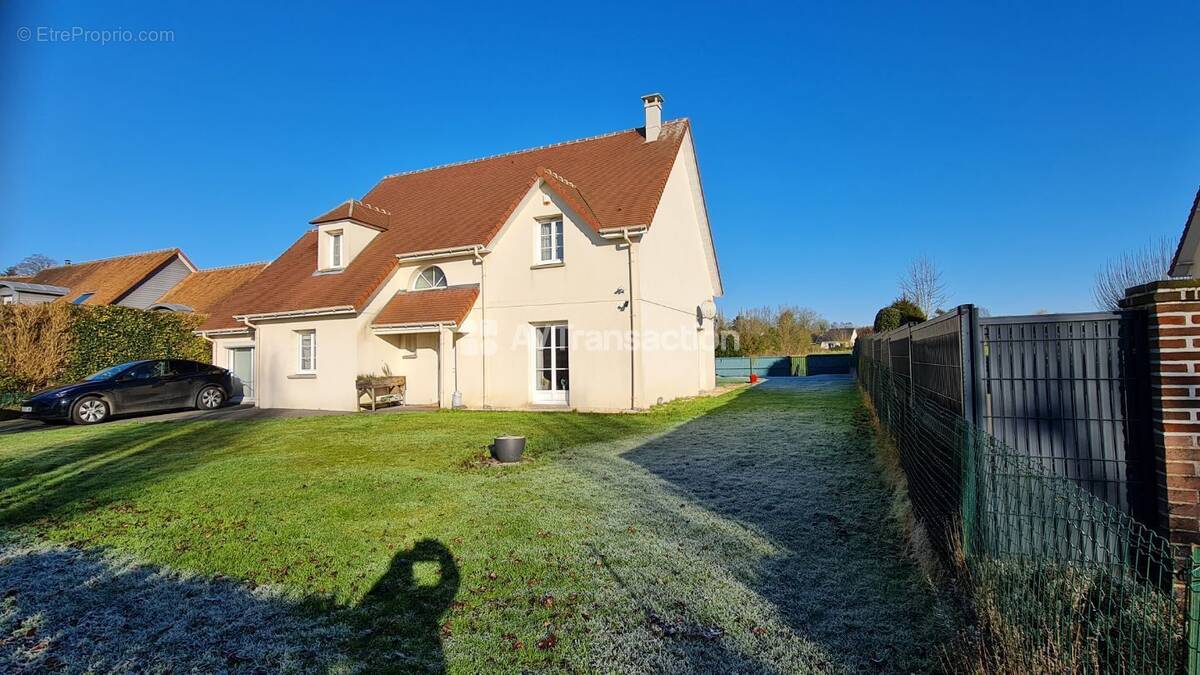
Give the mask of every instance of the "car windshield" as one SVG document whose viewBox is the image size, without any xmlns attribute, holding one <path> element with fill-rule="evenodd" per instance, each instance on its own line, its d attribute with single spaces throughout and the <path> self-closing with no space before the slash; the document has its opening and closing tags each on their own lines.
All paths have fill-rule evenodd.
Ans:
<svg viewBox="0 0 1200 675">
<path fill-rule="evenodd" d="M 97 372 L 85 378 L 86 381 L 97 381 L 110 379 L 129 367 L 132 363 L 124 363 L 122 364 L 116 365 Z"/>
</svg>

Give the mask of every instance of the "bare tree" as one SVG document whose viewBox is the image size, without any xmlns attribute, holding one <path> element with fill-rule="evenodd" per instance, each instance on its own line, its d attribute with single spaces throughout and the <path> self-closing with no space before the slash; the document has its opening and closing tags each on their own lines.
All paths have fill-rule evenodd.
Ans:
<svg viewBox="0 0 1200 675">
<path fill-rule="evenodd" d="M 1106 310 L 1119 310 L 1119 301 L 1125 297 L 1125 289 L 1167 278 L 1174 253 L 1174 241 L 1166 236 L 1151 242 L 1145 247 L 1108 260 L 1095 277 L 1094 296 L 1097 307 Z"/>
<path fill-rule="evenodd" d="M 899 281 L 899 286 L 903 297 L 908 299 L 922 309 L 926 316 L 932 316 L 934 311 L 947 300 L 946 287 L 941 278 L 941 273 L 929 257 L 921 255 L 912 262 L 906 272 Z"/>
<path fill-rule="evenodd" d="M 3 275 L 14 276 L 32 276 L 44 269 L 56 266 L 58 262 L 42 254 L 34 254 L 26 257 L 15 265 L 10 266 L 3 271 Z"/>
</svg>

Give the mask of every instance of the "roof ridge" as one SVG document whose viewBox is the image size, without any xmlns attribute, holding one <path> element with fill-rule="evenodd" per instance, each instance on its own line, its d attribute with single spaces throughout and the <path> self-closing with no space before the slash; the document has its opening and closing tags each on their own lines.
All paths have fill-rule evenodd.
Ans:
<svg viewBox="0 0 1200 675">
<path fill-rule="evenodd" d="M 126 258 L 151 255 L 172 252 L 182 253 L 181 249 L 177 247 L 169 247 L 167 248 L 159 249 L 135 253 L 125 254 L 78 262 L 66 263 L 45 268 L 43 269 L 54 269 L 72 267 L 76 267 L 95 263 L 106 262 Z"/>
<path fill-rule="evenodd" d="M 351 198 L 342 203 L 350 205 L 350 215 L 353 216 L 353 206 L 356 204 L 375 211 L 385 215 L 392 216 L 391 212 L 382 208 L 361 200 L 362 199 Z"/>
<path fill-rule="evenodd" d="M 639 130 L 644 127 L 635 127 L 582 138 L 496 154 L 468 160 L 448 163 L 420 169 L 389 174 L 382 177 L 380 182 L 394 178 L 428 172 L 446 168 L 466 165 L 493 159 L 512 156 L 542 150 L 607 138 Z M 681 117 L 663 122 L 662 126 L 671 125 L 690 120 L 686 117 Z"/>
<path fill-rule="evenodd" d="M 542 167 L 544 171 L 545 171 L 553 177 L 567 185 L 578 190 L 579 190 L 579 187 L 571 181 L 562 175 L 558 173 L 547 167 Z"/>
<path fill-rule="evenodd" d="M 230 265 L 198 269 L 196 273 L 225 270 L 262 265 L 269 265 L 271 261 L 257 261 L 253 262 L 243 263 Z"/>
</svg>

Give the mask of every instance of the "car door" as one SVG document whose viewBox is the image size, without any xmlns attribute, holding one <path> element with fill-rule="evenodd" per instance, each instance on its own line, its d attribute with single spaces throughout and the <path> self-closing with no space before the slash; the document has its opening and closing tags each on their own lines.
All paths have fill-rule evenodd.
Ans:
<svg viewBox="0 0 1200 675">
<path fill-rule="evenodd" d="M 135 412 L 153 408 L 155 400 L 161 397 L 162 387 L 162 374 L 165 370 L 165 361 L 147 361 L 131 368 L 117 378 L 113 392 L 120 412 Z"/>
<path fill-rule="evenodd" d="M 177 397 L 175 405 L 181 407 L 193 405 L 199 390 L 206 381 L 206 374 L 204 364 L 186 360 L 170 360 L 169 365 L 178 381 Z"/>
</svg>

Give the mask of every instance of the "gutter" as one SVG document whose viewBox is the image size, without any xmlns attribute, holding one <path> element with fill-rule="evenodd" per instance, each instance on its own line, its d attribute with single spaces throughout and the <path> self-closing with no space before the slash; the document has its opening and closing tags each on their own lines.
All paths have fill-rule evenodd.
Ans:
<svg viewBox="0 0 1200 675">
<path fill-rule="evenodd" d="M 380 334 L 421 333 L 436 331 L 446 328 L 457 330 L 457 324 L 452 322 L 435 322 L 429 323 L 390 324 L 372 325 L 371 329 L 373 333 Z"/>
<path fill-rule="evenodd" d="M 395 257 L 402 262 L 415 262 L 417 261 L 471 255 L 478 257 L 482 254 L 491 253 L 484 245 L 476 244 L 471 245 L 421 251 L 400 254 L 396 254 Z"/>
<path fill-rule="evenodd" d="M 648 225 L 638 225 L 636 226 L 614 228 L 602 228 L 598 230 L 599 235 L 604 239 L 613 240 L 623 240 L 628 242 L 630 236 L 640 236 L 644 234 L 648 231 Z"/>
<path fill-rule="evenodd" d="M 350 305 L 332 307 L 259 314 L 235 315 L 233 318 L 253 327 L 247 320 L 271 320 L 291 318 L 300 318 L 346 314 L 356 314 L 355 308 Z"/>
</svg>

